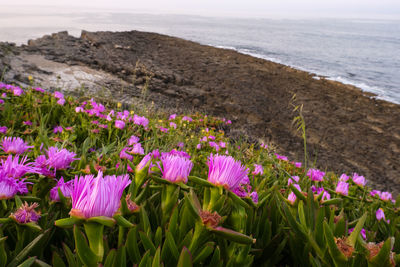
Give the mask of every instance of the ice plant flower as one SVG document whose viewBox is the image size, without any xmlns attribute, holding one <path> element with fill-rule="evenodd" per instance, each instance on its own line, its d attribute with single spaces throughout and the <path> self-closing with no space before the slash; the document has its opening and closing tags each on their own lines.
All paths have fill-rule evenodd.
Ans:
<svg viewBox="0 0 400 267">
<path fill-rule="evenodd" d="M 28 190 L 26 184 L 23 179 L 21 180 L 5 176 L 0 170 L 0 200 L 13 198 L 17 193 L 24 194 L 28 193 Z"/>
<path fill-rule="evenodd" d="M 62 178 L 58 180 L 57 185 L 50 190 L 50 196 L 51 200 L 56 202 L 61 200 L 60 199 L 59 196 L 58 189 L 60 189 L 64 197 L 68 198 L 71 196 L 72 188 L 72 184 L 73 180 L 66 182 L 65 183 L 63 177 L 60 177 Z"/>
<path fill-rule="evenodd" d="M 208 181 L 213 184 L 218 186 L 222 186 L 231 191 L 239 186 L 241 182 L 247 178 L 248 180 L 248 176 L 249 169 L 242 165 L 240 161 L 236 161 L 233 157 L 229 156 L 220 155 L 216 154 L 216 155 L 211 154 L 208 158 L 207 164 L 209 168 Z"/>
<path fill-rule="evenodd" d="M 384 211 L 382 208 L 379 208 L 376 212 L 376 219 L 379 221 L 383 219 L 384 220 L 385 220 L 385 216 Z"/>
<path fill-rule="evenodd" d="M 387 192 L 382 192 L 380 196 L 381 200 L 386 201 L 388 201 L 393 200 L 392 195 L 391 193 Z"/>
<path fill-rule="evenodd" d="M 288 178 L 288 186 L 290 186 L 290 184 L 294 183 L 293 180 L 297 183 L 299 182 L 300 177 L 298 176 L 293 176 L 290 178 Z"/>
<path fill-rule="evenodd" d="M 146 128 L 148 125 L 149 121 L 146 117 L 142 116 L 144 117 L 141 117 L 135 114 L 133 120 L 136 125 L 141 125 Z"/>
<path fill-rule="evenodd" d="M 366 231 L 363 227 L 360 232 L 361 235 L 364 240 L 366 240 Z M 348 231 L 349 235 L 350 234 L 354 231 L 355 228 L 350 228 Z"/>
<path fill-rule="evenodd" d="M 294 162 L 294 166 L 297 168 L 301 168 L 302 166 L 302 162 Z"/>
<path fill-rule="evenodd" d="M 140 138 L 134 135 L 133 135 L 129 138 L 128 143 L 128 145 L 131 146 L 139 142 L 140 139 L 138 139 Z"/>
<path fill-rule="evenodd" d="M 125 125 L 125 122 L 121 120 L 116 120 L 115 123 L 115 127 L 119 129 L 124 129 Z"/>
<path fill-rule="evenodd" d="M 34 167 L 32 162 L 26 163 L 27 159 L 26 155 L 20 159 L 22 160 L 19 160 L 19 155 L 16 155 L 13 159 L 13 155 L 9 155 L 6 160 L 1 160 L 0 171 L 2 176 L 3 175 L 9 177 L 15 178 L 19 178 L 23 177 L 26 173 L 38 173 L 38 168 Z"/>
<path fill-rule="evenodd" d="M 339 179 L 339 181 L 347 182 L 349 180 L 349 176 L 345 175 L 347 174 L 342 174 Z"/>
<path fill-rule="evenodd" d="M 185 116 L 182 118 L 182 121 L 185 121 L 192 122 L 193 120 L 191 117 Z"/>
<path fill-rule="evenodd" d="M 128 147 L 126 147 L 122 149 L 119 155 L 120 158 L 123 159 L 127 159 L 131 161 L 133 160 L 133 156 L 125 152 L 130 148 Z"/>
<path fill-rule="evenodd" d="M 57 104 L 62 105 L 64 105 L 66 101 L 65 100 L 64 98 L 60 98 L 59 100 L 58 98 Z"/>
<path fill-rule="evenodd" d="M 275 154 L 275 155 L 278 160 L 287 161 L 288 161 L 288 157 L 281 155 L 280 155 L 276 153 Z"/>
<path fill-rule="evenodd" d="M 48 149 L 46 154 L 47 156 L 46 164 L 51 168 L 53 168 L 56 170 L 66 169 L 70 167 L 70 164 L 74 161 L 79 159 L 75 158 L 76 154 L 67 150 L 68 149 L 60 149 L 54 146 L 49 148 Z"/>
<path fill-rule="evenodd" d="M 95 179 L 93 175 L 79 176 L 81 177 L 76 176 L 72 184 L 72 190 L 71 194 L 72 208 L 69 215 L 86 219 L 99 216 L 112 217 L 116 213 L 120 206 L 120 202 L 123 191 L 131 182 L 128 175 L 115 176 L 117 175 L 103 177 L 103 173 L 99 171 L 98 175 Z"/>
<path fill-rule="evenodd" d="M 29 120 L 27 121 L 23 121 L 23 125 L 32 126 L 32 122 Z"/>
<path fill-rule="evenodd" d="M 7 132 L 8 128 L 5 126 L 0 126 L 0 133 L 1 133 L 5 134 Z"/>
<path fill-rule="evenodd" d="M 57 91 L 54 92 L 54 97 L 58 99 L 63 99 L 64 97 L 64 96 L 61 92 Z"/>
<path fill-rule="evenodd" d="M 170 122 L 169 126 L 175 129 L 177 128 L 177 127 L 176 123 L 172 122 Z"/>
<path fill-rule="evenodd" d="M 325 172 L 323 172 L 317 169 L 309 169 L 308 173 L 307 171 L 307 176 L 313 181 L 323 181 L 324 175 L 325 177 Z"/>
<path fill-rule="evenodd" d="M 190 159 L 177 155 L 165 155 L 160 158 L 161 162 L 156 162 L 162 174 L 162 178 L 163 178 L 171 182 L 176 183 L 180 182 L 187 183 L 190 172 L 193 166 L 193 164 Z"/>
<path fill-rule="evenodd" d="M 62 126 L 56 126 L 55 128 L 54 126 L 53 132 L 54 134 L 58 133 L 62 133 L 63 131 L 63 130 Z"/>
<path fill-rule="evenodd" d="M 359 186 L 364 186 L 366 184 L 366 180 L 364 176 L 361 176 L 356 173 L 353 173 L 353 177 L 352 178 L 353 182 L 357 184 Z"/>
<path fill-rule="evenodd" d="M 251 173 L 254 175 L 263 175 L 263 166 L 258 164 L 254 164 L 255 170 Z"/>
<path fill-rule="evenodd" d="M 19 137 L 4 137 L 1 143 L 1 147 L 4 152 L 8 154 L 22 154 L 30 148 L 33 148 L 33 146 L 28 146 L 28 145 L 24 140 Z"/>
<path fill-rule="evenodd" d="M 200 150 L 202 146 L 201 145 L 200 143 L 196 145 L 196 149 Z"/>
<path fill-rule="evenodd" d="M 136 171 L 140 171 L 143 170 L 143 169 L 152 158 L 152 153 L 150 153 L 145 156 L 144 157 L 136 167 Z"/>
<path fill-rule="evenodd" d="M 295 202 L 297 198 L 294 192 L 291 192 L 288 197 L 288 201 L 293 205 Z M 293 186 L 301 192 L 301 189 L 299 185 L 297 184 L 293 184 Z"/>
<path fill-rule="evenodd" d="M 36 212 L 34 209 L 38 207 L 38 203 L 33 203 L 32 205 L 28 205 L 26 201 L 16 212 L 11 214 L 10 217 L 20 224 L 23 224 L 32 222 L 36 223 L 40 218 L 40 213 Z"/>
<path fill-rule="evenodd" d="M 141 145 L 140 143 L 137 143 L 133 145 L 133 147 L 129 153 L 133 154 L 144 155 L 144 150 Z"/>
<path fill-rule="evenodd" d="M 348 194 L 349 184 L 345 182 L 341 181 L 339 181 L 336 187 L 335 192 L 342 195 L 347 196 Z"/>
<path fill-rule="evenodd" d="M 176 118 L 177 114 L 173 114 L 169 116 L 169 120 L 174 120 Z"/>
</svg>

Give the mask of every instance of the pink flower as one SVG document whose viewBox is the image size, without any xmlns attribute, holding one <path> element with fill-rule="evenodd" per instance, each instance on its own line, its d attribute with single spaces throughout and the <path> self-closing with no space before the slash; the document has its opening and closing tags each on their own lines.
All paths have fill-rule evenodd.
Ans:
<svg viewBox="0 0 400 267">
<path fill-rule="evenodd" d="M 349 178 L 350 177 L 345 174 L 342 174 L 339 179 L 339 181 L 346 182 L 348 181 Z"/>
<path fill-rule="evenodd" d="M 222 141 L 220 141 L 218 145 L 222 148 L 226 148 L 226 143 Z"/>
<path fill-rule="evenodd" d="M 169 129 L 163 127 L 159 127 L 160 131 L 166 133 L 167 133 Z"/>
<path fill-rule="evenodd" d="M 376 219 L 379 221 L 383 219 L 384 220 L 385 220 L 385 216 L 384 212 L 382 208 L 379 208 L 376 212 Z"/>
<path fill-rule="evenodd" d="M 24 91 L 19 87 L 15 87 L 17 86 L 13 87 L 13 94 L 14 96 L 18 96 L 22 95 Z"/>
<path fill-rule="evenodd" d="M 225 124 L 227 125 L 232 124 L 232 121 L 231 120 L 227 120 Z"/>
<path fill-rule="evenodd" d="M 213 141 L 217 138 L 215 136 L 211 135 L 209 136 L 208 137 L 209 140 L 213 140 Z"/>
<path fill-rule="evenodd" d="M 183 148 L 184 147 L 184 143 L 182 142 L 180 142 L 176 145 L 180 148 Z"/>
<path fill-rule="evenodd" d="M 135 154 L 144 155 L 144 150 L 141 145 L 140 143 L 136 143 L 138 144 L 134 144 L 132 150 L 131 149 L 130 153 Z"/>
<path fill-rule="evenodd" d="M 301 168 L 302 167 L 302 163 L 300 162 L 294 162 L 294 166 L 297 168 Z"/>
<path fill-rule="evenodd" d="M 288 186 L 290 186 L 290 184 L 294 183 L 293 180 L 297 183 L 299 182 L 300 177 L 298 176 L 292 176 L 292 177 L 288 179 Z"/>
<path fill-rule="evenodd" d="M 323 181 L 324 175 L 325 177 L 325 172 L 323 172 L 317 169 L 309 169 L 308 173 L 307 171 L 307 176 L 313 181 Z"/>
<path fill-rule="evenodd" d="M 148 125 L 149 121 L 146 117 L 142 116 L 144 117 L 141 117 L 135 114 L 133 119 L 135 124 L 137 125 L 141 125 L 146 128 Z"/>
<path fill-rule="evenodd" d="M 191 117 L 185 116 L 182 118 L 182 121 L 185 121 L 192 122 L 193 120 Z"/>
<path fill-rule="evenodd" d="M 382 192 L 380 196 L 380 198 L 384 201 L 386 201 L 393 200 L 392 195 L 391 193 L 387 192 Z"/>
<path fill-rule="evenodd" d="M 250 197 L 253 199 L 251 200 L 255 203 L 258 203 L 258 193 L 255 191 L 253 191 L 250 195 Z"/>
<path fill-rule="evenodd" d="M 7 132 L 8 128 L 5 126 L 0 126 L 0 133 L 1 133 L 5 134 Z"/>
<path fill-rule="evenodd" d="M 109 128 L 108 127 L 108 125 L 104 124 L 99 124 L 98 127 L 105 129 Z"/>
<path fill-rule="evenodd" d="M 57 91 L 54 92 L 54 97 L 58 99 L 63 99 L 64 97 L 64 96 L 61 92 Z"/>
<path fill-rule="evenodd" d="M 72 207 L 70 214 L 75 217 L 88 218 L 102 216 L 109 217 L 113 217 L 119 208 L 122 194 L 124 190 L 131 182 L 128 175 L 115 176 L 117 175 L 103 177 L 103 174 L 100 170 L 96 178 L 92 175 L 81 176 L 81 177 L 76 176 L 73 181 L 71 197 Z"/>
<path fill-rule="evenodd" d="M 209 144 L 210 147 L 212 147 L 218 152 L 220 149 L 219 145 L 212 141 L 210 141 Z"/>
<path fill-rule="evenodd" d="M 23 125 L 32 126 L 32 122 L 28 120 L 29 121 L 23 121 Z"/>
<path fill-rule="evenodd" d="M 44 93 L 45 91 L 45 90 L 39 87 L 34 88 L 32 89 L 38 92 Z"/>
<path fill-rule="evenodd" d="M 115 123 L 115 127 L 119 129 L 124 129 L 125 125 L 125 122 L 121 120 L 116 120 Z"/>
<path fill-rule="evenodd" d="M 263 175 L 263 166 L 258 164 L 254 164 L 255 170 L 251 173 L 254 175 Z"/>
<path fill-rule="evenodd" d="M 30 207 L 26 201 L 16 212 L 11 214 L 10 217 L 19 223 L 22 224 L 33 222 L 37 222 L 40 218 L 40 213 L 36 212 L 34 209 L 38 207 L 38 203 L 33 203 Z"/>
<path fill-rule="evenodd" d="M 169 120 L 174 120 L 176 118 L 177 114 L 173 114 L 169 116 Z"/>
<path fill-rule="evenodd" d="M 377 190 L 372 190 L 370 193 L 371 197 L 372 196 L 378 195 L 379 199 L 381 196 L 381 191 Z"/>
<path fill-rule="evenodd" d="M 138 137 L 134 135 L 133 135 L 129 138 L 128 143 L 128 145 L 131 146 L 134 144 L 138 143 L 140 141 L 139 137 Z"/>
<path fill-rule="evenodd" d="M 55 128 L 54 126 L 53 132 L 54 134 L 58 133 L 62 133 L 63 131 L 63 130 L 62 126 L 56 126 Z"/>
<path fill-rule="evenodd" d="M 171 182 L 176 183 L 180 182 L 187 183 L 188 177 L 193 166 L 193 163 L 188 158 L 175 155 L 167 155 L 161 157 L 161 165 L 159 161 L 157 164 L 162 174 L 162 178 L 163 178 Z"/>
<path fill-rule="evenodd" d="M 242 181 L 246 179 L 249 171 L 246 167 L 242 165 L 240 161 L 236 161 L 232 156 L 215 155 L 211 154 L 208 159 L 207 164 L 209 168 L 208 181 L 213 184 L 218 186 L 222 186 L 232 191 L 233 189 L 237 188 Z"/>
<path fill-rule="evenodd" d="M 60 201 L 58 190 L 59 189 L 60 189 L 64 197 L 69 198 L 71 195 L 72 190 L 72 186 L 73 180 L 66 182 L 65 183 L 63 178 L 62 176 L 60 180 L 58 180 L 57 185 L 50 190 L 50 198 L 51 200 L 56 202 Z"/>
<path fill-rule="evenodd" d="M 151 161 L 152 157 L 152 153 L 150 153 L 145 156 L 144 157 L 136 167 L 136 171 L 140 171 L 146 166 L 149 161 Z"/>
<path fill-rule="evenodd" d="M 294 192 L 291 192 L 288 197 L 288 201 L 293 205 L 295 202 L 297 198 Z M 299 185 L 297 184 L 293 184 L 293 186 L 301 192 L 301 189 Z"/>
<path fill-rule="evenodd" d="M 27 173 L 38 173 L 38 168 L 34 167 L 32 162 L 26 163 L 27 157 L 25 156 L 20 159 L 22 160 L 19 160 L 19 155 L 16 155 L 13 159 L 13 155 L 9 155 L 6 160 L 1 160 L 0 171 L 1 175 L 8 177 L 16 178 L 20 178 L 22 177 Z"/>
<path fill-rule="evenodd" d="M 177 127 L 176 123 L 172 122 L 170 122 L 169 126 L 174 128 L 175 130 Z"/>
<path fill-rule="evenodd" d="M 27 185 L 24 181 L 24 179 L 20 180 L 12 177 L 8 177 L 6 172 L 0 171 L 0 200 L 13 198 L 17 193 L 24 194 L 28 193 Z"/>
<path fill-rule="evenodd" d="M 46 154 L 47 155 L 46 164 L 48 166 L 55 169 L 56 170 L 66 169 L 70 167 L 70 164 L 74 161 L 79 159 L 75 158 L 76 154 L 67 150 L 68 149 L 60 149 L 56 147 L 49 147 Z"/>
<path fill-rule="evenodd" d="M 347 196 L 348 194 L 349 184 L 345 182 L 341 181 L 339 181 L 336 187 L 335 192 L 342 195 Z"/>
<path fill-rule="evenodd" d="M 201 145 L 200 143 L 196 145 L 196 147 L 199 151 L 200 150 L 202 146 Z"/>
<path fill-rule="evenodd" d="M 280 155 L 276 153 L 275 154 L 276 158 L 283 161 L 288 161 L 288 158 L 285 156 Z"/>
<path fill-rule="evenodd" d="M 64 105 L 66 101 L 65 100 L 64 98 L 60 98 L 57 102 L 57 104 L 62 105 Z"/>
<path fill-rule="evenodd" d="M 22 154 L 30 148 L 33 148 L 33 146 L 28 146 L 28 145 L 24 140 L 19 137 L 4 137 L 1 143 L 1 147 L 4 152 L 8 154 Z"/>
<path fill-rule="evenodd" d="M 366 231 L 363 227 L 360 232 L 361 235 L 364 240 L 366 240 Z M 354 231 L 354 228 L 350 228 L 348 231 L 349 235 L 350 234 Z"/>
<path fill-rule="evenodd" d="M 83 112 L 84 112 L 84 108 L 83 108 L 79 106 L 80 107 L 76 107 L 75 110 L 76 113 Z"/>
<path fill-rule="evenodd" d="M 123 159 L 129 159 L 127 160 L 131 161 L 133 160 L 133 156 L 125 152 L 130 148 L 128 147 L 126 147 L 122 149 L 119 155 L 120 158 Z"/>
<path fill-rule="evenodd" d="M 355 183 L 359 186 L 364 186 L 366 184 L 366 180 L 364 176 L 361 176 L 356 173 L 353 173 L 353 177 L 352 178 L 354 183 Z"/>
</svg>

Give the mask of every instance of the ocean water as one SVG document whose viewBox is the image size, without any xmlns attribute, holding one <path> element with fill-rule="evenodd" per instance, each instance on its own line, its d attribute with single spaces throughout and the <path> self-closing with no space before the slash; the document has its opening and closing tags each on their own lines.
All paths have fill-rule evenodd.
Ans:
<svg viewBox="0 0 400 267">
<path fill-rule="evenodd" d="M 68 30 L 73 36 L 79 36 L 82 29 L 93 31 L 124 31 L 135 30 L 155 32 L 183 38 L 204 44 L 229 49 L 233 49 L 243 53 L 277 62 L 316 74 L 316 80 L 320 75 L 343 83 L 355 85 L 365 91 L 375 93 L 378 98 L 400 104 L 400 20 L 333 19 L 270 19 L 266 18 L 248 19 L 223 18 L 177 15 L 159 15 L 96 11 L 89 12 L 72 10 L 61 11 L 57 10 L 27 10 L 23 12 L 10 9 L 2 9 L 0 13 L 0 41 L 10 41 L 19 44 L 26 43 L 28 39 L 40 37 L 44 35 L 63 30 Z"/>
</svg>

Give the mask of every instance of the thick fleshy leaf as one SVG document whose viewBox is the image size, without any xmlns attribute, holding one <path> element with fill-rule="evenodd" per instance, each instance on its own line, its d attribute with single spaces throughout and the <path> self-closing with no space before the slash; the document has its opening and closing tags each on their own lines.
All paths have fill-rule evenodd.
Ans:
<svg viewBox="0 0 400 267">
<path fill-rule="evenodd" d="M 140 254 L 138 246 L 138 241 L 137 237 L 138 233 L 137 226 L 135 226 L 131 229 L 130 229 L 127 235 L 126 243 L 125 245 L 129 256 L 132 262 L 136 263 L 137 265 L 140 261 Z"/>
<path fill-rule="evenodd" d="M 192 260 L 192 256 L 189 250 L 185 247 L 183 247 L 183 248 L 180 255 L 178 262 L 177 267 L 188 267 L 193 266 Z"/>
<path fill-rule="evenodd" d="M 336 266 L 343 266 L 346 264 L 347 260 L 346 256 L 340 251 L 335 242 L 335 240 L 332 232 L 327 222 L 324 222 L 324 230 L 326 241 L 328 245 L 329 251 L 334 261 Z"/>
<path fill-rule="evenodd" d="M 195 176 L 188 176 L 188 180 L 199 185 L 209 187 L 213 187 L 214 185 L 206 180 L 207 179 L 203 179 Z"/>
<path fill-rule="evenodd" d="M 130 228 L 131 228 L 135 225 L 133 224 L 122 216 L 123 215 L 117 214 L 113 216 L 114 220 L 116 221 L 118 225 L 123 227 Z"/>
<path fill-rule="evenodd" d="M 217 227 L 215 228 L 210 228 L 209 230 L 217 235 L 218 235 L 229 240 L 242 244 L 254 244 L 256 241 L 257 240 L 251 237 L 235 231 L 221 227 Z"/>
<path fill-rule="evenodd" d="M 56 221 L 55 220 L 55 225 L 62 228 L 70 228 L 74 226 L 75 224 L 79 224 L 83 222 L 85 220 L 75 217 L 69 217 L 71 218 L 60 219 Z"/>
<path fill-rule="evenodd" d="M 86 240 L 83 234 L 78 228 L 77 226 L 74 226 L 74 232 L 75 244 L 78 255 L 80 259 L 83 263 L 89 267 L 96 266 L 97 266 L 97 255 L 92 251 L 88 245 Z"/>
<path fill-rule="evenodd" d="M 394 244 L 394 238 L 390 236 L 385 242 L 377 255 L 370 259 L 368 264 L 372 267 L 389 267 L 393 266 L 390 258 L 390 254 Z"/>
<path fill-rule="evenodd" d="M 96 217 L 92 217 L 88 219 L 87 218 L 87 222 L 93 222 L 101 224 L 105 226 L 112 227 L 114 226 L 116 222 L 113 218 L 102 216 L 98 216 Z"/>
<path fill-rule="evenodd" d="M 364 214 L 358 221 L 353 231 L 348 238 L 348 241 L 351 246 L 354 247 L 356 243 L 358 237 L 362 229 L 367 218 L 367 213 L 364 213 Z"/>
</svg>

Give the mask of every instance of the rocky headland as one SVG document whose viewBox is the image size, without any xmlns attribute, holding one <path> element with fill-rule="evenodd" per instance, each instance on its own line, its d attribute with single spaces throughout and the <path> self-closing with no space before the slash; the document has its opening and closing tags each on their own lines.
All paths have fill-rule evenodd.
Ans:
<svg viewBox="0 0 400 267">
<path fill-rule="evenodd" d="M 3 81 L 10 83 L 29 84 L 28 76 L 32 75 L 43 88 L 73 90 L 77 88 L 97 94 L 105 90 L 114 99 L 124 101 L 130 98 L 141 98 L 143 94 L 159 108 L 180 111 L 201 111 L 210 114 L 231 119 L 233 124 L 230 134 L 235 137 L 244 133 L 254 140 L 275 144 L 279 152 L 288 155 L 291 160 L 303 160 L 303 138 L 292 122 L 299 112 L 293 112 L 294 106 L 301 106 L 306 125 L 308 151 L 312 162 L 315 158 L 317 167 L 337 172 L 358 173 L 365 176 L 377 189 L 400 192 L 400 106 L 377 99 L 355 87 L 324 79 L 315 79 L 315 75 L 279 64 L 235 52 L 203 45 L 177 38 L 158 34 L 134 31 L 128 32 L 83 32 L 79 39 L 63 32 L 28 41 L 28 45 L 17 46 L 7 43 L 0 43 L 0 71 Z"/>
</svg>

